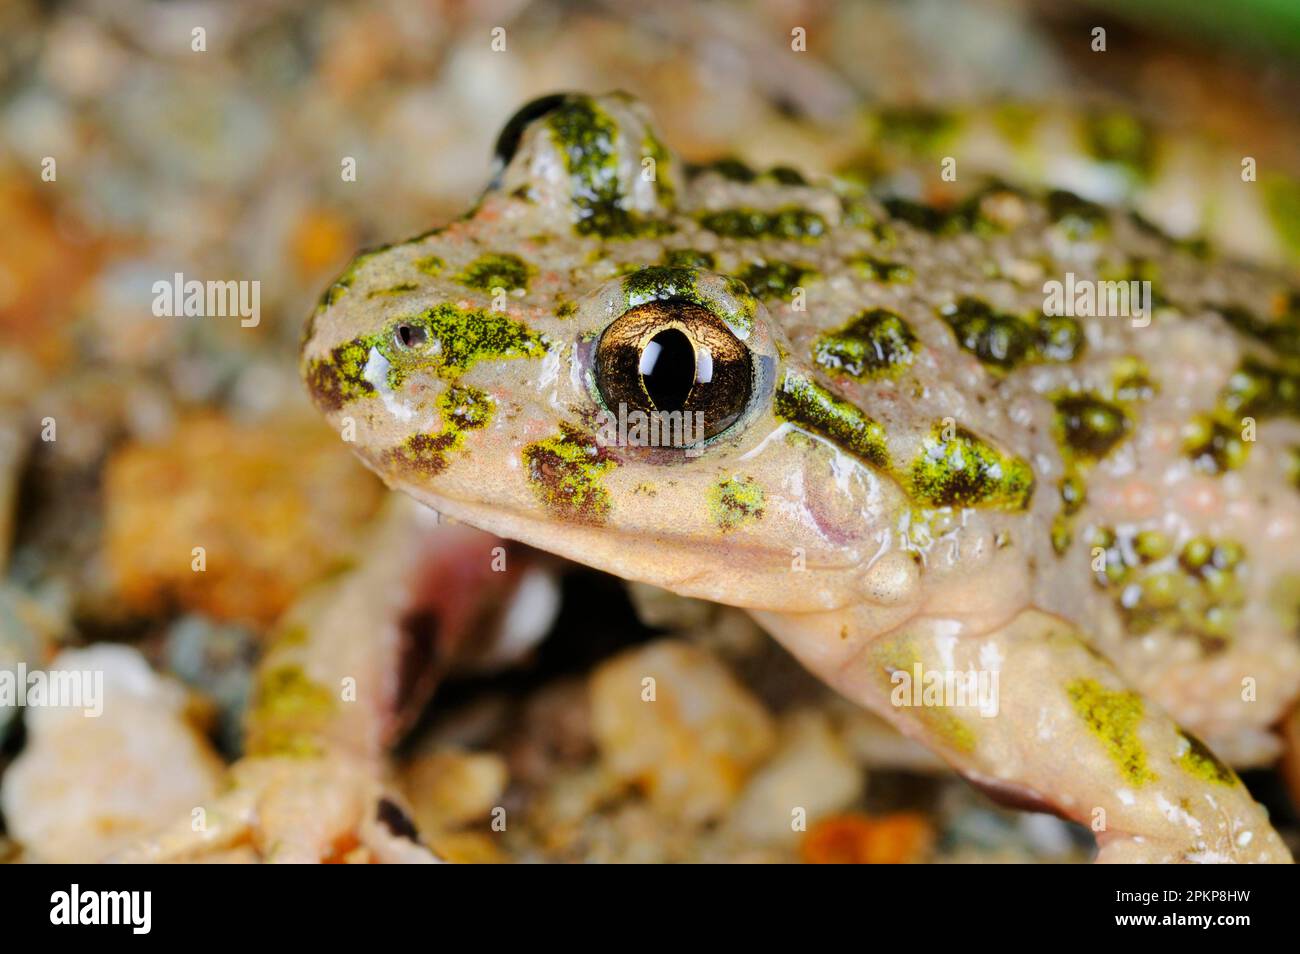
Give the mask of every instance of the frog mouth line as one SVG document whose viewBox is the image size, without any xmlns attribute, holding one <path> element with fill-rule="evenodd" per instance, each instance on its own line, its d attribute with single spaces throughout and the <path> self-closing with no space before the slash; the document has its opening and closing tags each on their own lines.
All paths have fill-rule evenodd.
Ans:
<svg viewBox="0 0 1300 954">
<path fill-rule="evenodd" d="M 850 600 L 821 603 L 808 602 L 793 606 L 759 598 L 756 593 L 782 592 L 765 585 L 739 588 L 728 585 L 726 574 L 699 570 L 683 574 L 672 570 L 695 564 L 704 546 L 692 541 L 657 540 L 653 548 L 645 546 L 645 534 L 574 523 L 553 524 L 518 509 L 477 503 L 435 494 L 419 486 L 402 484 L 394 487 L 442 515 L 496 535 L 557 554 L 566 559 L 608 573 L 669 589 L 680 594 L 745 608 L 786 612 L 818 612 L 847 606 Z M 770 555 L 769 569 L 773 572 L 787 572 L 789 560 L 785 550 L 753 550 L 754 554 Z M 852 564 L 825 568 L 835 574 L 855 572 Z M 767 575 L 761 571 L 752 575 L 759 579 Z"/>
</svg>

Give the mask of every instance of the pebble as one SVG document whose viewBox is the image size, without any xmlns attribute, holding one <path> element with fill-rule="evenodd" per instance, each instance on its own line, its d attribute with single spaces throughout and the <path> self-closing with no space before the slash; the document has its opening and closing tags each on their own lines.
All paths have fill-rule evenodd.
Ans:
<svg viewBox="0 0 1300 954">
<path fill-rule="evenodd" d="M 154 674 L 138 651 L 123 645 L 100 644 L 86 649 L 64 651 L 52 662 L 51 669 L 102 673 L 102 715 L 88 718 L 80 708 L 26 707 L 27 745 L 3 776 L 0 801 L 10 836 L 25 847 L 28 859 L 62 864 L 98 861 L 154 830 L 162 822 L 189 814 L 215 794 L 223 765 L 187 717 L 189 696 L 177 683 Z"/>
</svg>

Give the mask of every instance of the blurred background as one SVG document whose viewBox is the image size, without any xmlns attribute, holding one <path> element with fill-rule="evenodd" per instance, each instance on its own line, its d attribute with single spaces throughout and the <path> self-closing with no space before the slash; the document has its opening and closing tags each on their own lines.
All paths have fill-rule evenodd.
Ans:
<svg viewBox="0 0 1300 954">
<path fill-rule="evenodd" d="M 1130 204 L 1171 234 L 1294 273 L 1300 258 L 1300 6 L 1291 0 L 797 2 L 644 2 L 181 0 L 5 0 L 0 18 L 0 664 L 45 665 L 66 647 L 129 647 L 116 662 L 151 701 L 113 730 L 137 743 L 133 754 L 84 736 L 85 726 L 34 731 L 31 714 L 0 708 L 0 856 L 91 860 L 131 840 L 157 819 L 202 797 L 244 745 L 241 726 L 257 659 L 279 619 L 314 586 L 365 556 L 355 552 L 385 495 L 310 409 L 296 372 L 297 335 L 320 294 L 359 248 L 420 233 L 465 211 L 486 183 L 495 135 L 521 103 L 554 90 L 628 90 L 648 102 L 669 145 L 692 162 L 728 156 L 860 179 L 885 192 L 948 200 L 919 168 L 948 153 L 997 178 L 1068 188 L 1099 201 Z M 590 572 L 563 573 L 564 594 L 582 593 L 585 610 L 562 609 L 546 642 L 504 675 L 452 679 L 405 745 L 404 785 L 422 820 L 467 860 L 798 860 L 1086 860 L 1088 839 L 1053 818 L 1002 813 L 875 723 L 822 692 L 739 614 L 633 591 Z M 590 708 L 601 666 L 668 632 L 721 701 L 759 714 L 732 783 L 686 778 L 696 811 L 657 797 L 610 766 L 637 760 L 592 734 Z M 188 278 L 260 281 L 261 324 L 154 317 L 152 284 L 180 272 Z M 834 793 L 820 809 L 821 827 L 802 840 L 763 827 L 761 801 L 800 783 Z M 479 832 L 487 807 L 505 799 L 531 819 L 506 845 Z M 1249 779 L 1284 828 L 1296 829 L 1283 771 Z M 22 758 L 40 768 L 45 787 L 9 775 Z M 187 554 L 204 539 L 211 570 L 193 574 Z M 677 764 L 642 766 L 636 772 L 691 773 L 691 750 Z M 1241 182 L 1241 159 L 1257 160 L 1258 182 Z M 339 175 L 344 157 L 355 159 L 355 182 Z M 790 50 L 801 29 L 807 52 Z"/>
</svg>

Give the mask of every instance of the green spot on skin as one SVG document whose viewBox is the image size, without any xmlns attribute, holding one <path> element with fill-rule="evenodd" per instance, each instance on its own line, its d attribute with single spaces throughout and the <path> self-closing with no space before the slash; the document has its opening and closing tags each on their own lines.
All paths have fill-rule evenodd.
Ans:
<svg viewBox="0 0 1300 954">
<path fill-rule="evenodd" d="M 993 120 L 1000 135 L 1017 146 L 1023 146 L 1029 142 L 1042 117 L 1041 109 L 1036 105 L 1017 102 L 1004 102 L 994 107 Z"/>
<path fill-rule="evenodd" d="M 997 311 L 982 300 L 968 296 L 940 309 L 940 314 L 952 329 L 960 346 L 977 357 L 986 367 L 1005 372 L 1027 363 L 1056 362 L 1067 363 L 1074 360 L 1082 352 L 1084 341 L 1081 325 L 1072 317 L 1039 315 L 1032 321 L 1013 314 Z"/>
<path fill-rule="evenodd" d="M 715 524 L 724 532 L 729 532 L 751 521 L 761 519 L 764 513 L 765 494 L 762 487 L 749 478 L 731 477 L 711 486 L 708 497 L 708 504 Z"/>
<path fill-rule="evenodd" d="M 751 182 L 757 177 L 753 169 L 741 160 L 735 157 L 723 157 L 704 164 L 695 166 L 692 171 L 696 174 L 707 172 L 713 172 L 731 181 L 746 183 Z"/>
<path fill-rule="evenodd" d="M 629 272 L 623 279 L 623 289 L 628 307 L 635 307 L 653 300 L 677 299 L 707 306 L 697 289 L 698 273 L 694 268 L 666 266 L 649 266 Z"/>
<path fill-rule="evenodd" d="M 447 427 L 459 431 L 481 429 L 490 422 L 493 411 L 493 401 L 487 393 L 477 388 L 461 385 L 448 388 L 438 399 L 438 406 L 443 415 Z"/>
<path fill-rule="evenodd" d="M 1023 195 L 1004 184 L 993 182 L 980 188 L 958 203 L 941 207 L 899 196 L 888 197 L 881 202 L 891 216 L 914 227 L 938 236 L 949 237 L 972 233 L 983 236 L 995 235 L 1007 231 L 1006 213 L 998 211 L 1010 198 L 1023 202 Z"/>
<path fill-rule="evenodd" d="M 1080 678 L 1067 683 L 1066 691 L 1076 712 L 1085 722 L 1094 735 L 1099 739 L 1127 782 L 1137 787 L 1154 780 L 1158 777 L 1148 768 L 1146 752 L 1137 732 L 1144 715 L 1143 701 L 1139 693 L 1122 690 L 1108 690 L 1095 680 Z"/>
<path fill-rule="evenodd" d="M 1208 782 L 1230 786 L 1238 784 L 1237 775 L 1211 751 L 1199 738 L 1185 731 L 1180 731 L 1180 736 L 1188 743 L 1188 749 L 1176 759 L 1177 764 L 1190 774 Z"/>
<path fill-rule="evenodd" d="M 1214 548 L 1213 540 L 1207 537 L 1195 537 L 1185 544 L 1180 554 L 1180 564 L 1190 572 L 1200 574 L 1205 567 L 1210 564 L 1213 558 Z"/>
<path fill-rule="evenodd" d="M 314 400 L 319 407 L 327 411 L 336 411 L 346 403 L 374 393 L 374 387 L 364 376 L 371 350 L 379 344 L 380 336 L 369 336 L 352 340 L 333 349 L 327 358 L 312 361 L 306 371 L 307 385 Z"/>
<path fill-rule="evenodd" d="M 1227 422 L 1214 415 L 1201 414 L 1190 420 L 1185 430 L 1184 451 L 1198 470 L 1210 474 L 1219 474 L 1240 468 L 1248 459 L 1250 444 L 1242 439 L 1241 425 Z"/>
<path fill-rule="evenodd" d="M 529 281 L 536 269 L 518 256 L 510 253 L 492 253 L 481 256 L 468 265 L 455 279 L 459 283 L 472 288 L 489 292 L 496 288 L 508 290 L 521 289 L 526 291 Z"/>
<path fill-rule="evenodd" d="M 626 305 L 630 308 L 655 300 L 680 300 L 697 304 L 713 313 L 743 337 L 751 331 L 758 303 L 744 286 L 728 279 L 726 287 L 738 307 L 729 311 L 717 300 L 700 292 L 698 282 L 700 274 L 696 268 L 680 266 L 650 266 L 629 271 L 623 278 L 623 288 Z"/>
<path fill-rule="evenodd" d="M 788 166 L 775 166 L 763 173 L 759 173 L 741 160 L 734 157 L 724 157 L 690 168 L 693 176 L 709 172 L 714 173 L 730 181 L 742 183 L 749 183 L 764 180 L 788 186 L 807 186 L 807 179 L 797 170 Z"/>
<path fill-rule="evenodd" d="M 1090 461 L 1102 459 L 1129 433 L 1131 425 L 1127 415 L 1122 408 L 1094 394 L 1068 393 L 1057 396 L 1054 400 L 1056 409 L 1055 430 L 1058 442 L 1068 454 Z"/>
<path fill-rule="evenodd" d="M 890 216 L 914 227 L 933 234 L 958 234 L 966 230 L 966 223 L 959 221 L 946 211 L 930 205 L 902 197 L 890 197 L 881 202 Z"/>
<path fill-rule="evenodd" d="M 526 446 L 522 455 L 529 481 L 539 500 L 556 514 L 577 523 L 600 524 L 607 519 L 611 506 L 609 493 L 602 485 L 603 477 L 617 465 L 594 438 L 567 424 L 562 424 L 560 434 Z"/>
<path fill-rule="evenodd" d="M 1140 256 L 1125 256 L 1117 262 L 1105 260 L 1098 265 L 1098 277 L 1103 282 L 1129 283 L 1134 282 L 1147 282 L 1150 286 L 1149 307 L 1157 311 L 1171 307 L 1172 303 L 1163 290 L 1164 282 L 1162 267 L 1159 262 Z M 1087 296 L 1081 305 L 1076 298 L 1075 309 L 1078 314 L 1085 314 L 1092 309 L 1101 309 L 1104 303 L 1105 310 L 1103 314 L 1122 314 L 1125 307 L 1122 288 L 1117 291 L 1113 299 L 1108 291 L 1097 290 L 1094 304 L 1088 305 Z"/>
<path fill-rule="evenodd" d="M 441 304 L 416 315 L 400 318 L 393 326 L 407 325 L 424 329 L 426 340 L 421 346 L 408 350 L 399 347 L 392 332 L 383 336 L 380 348 L 390 363 L 388 382 L 393 387 L 399 386 L 407 374 L 415 370 L 429 368 L 443 378 L 454 378 L 479 362 L 519 358 L 540 358 L 548 351 L 545 340 L 522 323 L 499 312 L 460 308 L 447 304 Z"/>
<path fill-rule="evenodd" d="M 991 445 L 964 428 L 937 423 L 923 441 L 921 451 L 913 461 L 908 477 L 913 498 L 930 506 L 986 507 L 1009 510 L 1021 510 L 1027 507 L 1034 488 L 1034 476 L 1028 464 L 1019 458 L 1002 454 Z"/>
<path fill-rule="evenodd" d="M 1038 361 L 1068 363 L 1074 360 L 1083 349 L 1084 339 L 1082 328 L 1075 318 L 1068 316 L 1055 316 L 1040 314 L 1035 320 L 1033 334 L 1033 358 Z"/>
<path fill-rule="evenodd" d="M 494 408 L 492 398 L 481 389 L 460 385 L 450 387 L 439 396 L 437 403 L 441 416 L 442 426 L 438 431 L 426 434 L 414 434 L 397 447 L 388 452 L 388 460 L 400 468 L 435 476 L 445 470 L 449 462 L 448 455 L 464 444 L 464 432 L 483 428 L 490 422 Z"/>
<path fill-rule="evenodd" d="M 789 166 L 780 165 L 770 168 L 763 177 L 784 186 L 808 186 L 808 181 L 800 171 Z"/>
<path fill-rule="evenodd" d="M 1218 397 L 1218 404 L 1213 412 L 1194 417 L 1186 427 L 1184 450 L 1200 470 L 1215 474 L 1238 468 L 1248 459 L 1251 443 L 1243 438 L 1243 418 L 1300 417 L 1300 372 L 1272 366 L 1255 357 L 1247 357 L 1233 373 Z M 1286 347 L 1294 347 L 1300 340 L 1278 336 L 1277 342 L 1290 342 Z"/>
<path fill-rule="evenodd" d="M 952 329 L 961 347 L 976 356 L 983 363 L 1004 370 L 1016 367 L 1025 360 L 1030 348 L 1028 332 L 1024 322 L 1012 315 L 996 312 L 984 302 L 971 298 L 961 298 L 955 305 L 942 309 L 941 313 Z"/>
<path fill-rule="evenodd" d="M 353 285 L 359 272 L 364 264 L 378 255 L 392 247 L 390 244 L 360 251 L 348 265 L 340 276 L 331 285 L 324 294 L 318 306 L 318 310 L 322 310 L 338 301 Z"/>
<path fill-rule="evenodd" d="M 882 259 L 868 254 L 864 254 L 849 259 L 847 263 L 869 280 L 890 283 L 907 283 L 913 281 L 914 273 L 908 265 Z"/>
<path fill-rule="evenodd" d="M 681 268 L 695 268 L 711 270 L 716 267 L 715 256 L 710 252 L 689 248 L 670 249 L 665 252 L 663 262 L 665 266 Z"/>
<path fill-rule="evenodd" d="M 788 299 L 795 288 L 817 275 L 816 271 L 811 265 L 785 262 L 771 262 L 751 265 L 738 277 L 753 295 L 762 299 Z"/>
<path fill-rule="evenodd" d="M 779 239 L 803 241 L 814 241 L 823 237 L 828 229 L 825 219 L 816 212 L 795 206 L 789 206 L 778 209 L 766 210 L 750 208 L 737 208 L 697 213 L 697 220 L 703 228 L 725 237 L 750 240 L 759 239 Z"/>
<path fill-rule="evenodd" d="M 566 300 L 558 300 L 555 307 L 555 314 L 557 318 L 564 319 L 573 317 L 578 312 L 578 305 L 574 302 Z"/>
<path fill-rule="evenodd" d="M 1065 554 L 1073 540 L 1073 531 L 1069 518 L 1063 514 L 1058 514 L 1053 520 L 1050 530 L 1050 539 L 1054 552 L 1058 555 Z"/>
<path fill-rule="evenodd" d="M 880 222 L 876 214 L 869 193 L 856 187 L 850 187 L 839 196 L 841 211 L 841 226 L 862 230 L 871 234 L 882 244 L 891 244 L 897 239 L 892 231 Z"/>
<path fill-rule="evenodd" d="M 403 470 L 414 471 L 430 475 L 437 475 L 447 468 L 448 460 L 448 452 L 453 449 L 456 442 L 456 434 L 443 431 L 430 434 L 416 434 L 411 436 L 398 447 L 389 452 L 388 461 Z"/>
<path fill-rule="evenodd" d="M 329 713 L 333 707 L 333 698 L 326 688 L 310 680 L 299 665 L 286 665 L 269 670 L 260 676 L 256 690 L 256 706 L 260 714 L 281 717 L 311 716 Z"/>
<path fill-rule="evenodd" d="M 1086 501 L 1086 484 L 1077 471 L 1069 470 L 1062 478 L 1059 486 L 1062 503 L 1062 512 L 1066 515 L 1071 516 L 1077 513 Z"/>
<path fill-rule="evenodd" d="M 953 751 L 968 754 L 973 753 L 977 746 L 977 735 L 968 722 L 944 707 L 922 705 L 907 708 L 908 715 L 916 718 L 933 738 Z M 894 673 L 901 672 L 913 674 L 921 660 L 911 642 L 905 639 L 901 641 L 883 640 L 871 643 L 868 649 L 876 668 L 883 680 L 883 689 L 887 695 L 895 690 Z"/>
<path fill-rule="evenodd" d="M 1227 305 L 1217 309 L 1222 318 L 1234 329 L 1266 345 L 1278 356 L 1291 359 L 1300 358 L 1300 311 L 1292 308 L 1274 320 L 1265 320 L 1244 307 L 1237 305 Z"/>
<path fill-rule="evenodd" d="M 1207 240 L 1198 236 L 1176 237 L 1171 235 L 1158 225 L 1137 212 L 1130 209 L 1127 214 L 1131 222 L 1146 235 L 1156 238 L 1171 248 L 1180 250 L 1200 259 L 1206 259 L 1210 257 L 1212 250 Z"/>
<path fill-rule="evenodd" d="M 1117 359 L 1114 363 L 1112 391 L 1117 400 L 1127 402 L 1151 399 L 1157 392 L 1157 388 L 1144 361 L 1137 356 L 1129 355 Z"/>
<path fill-rule="evenodd" d="M 1172 551 L 1172 543 L 1166 534 L 1156 530 L 1144 530 L 1137 533 L 1133 539 L 1133 549 L 1139 560 L 1145 563 L 1155 562 L 1162 559 Z"/>
<path fill-rule="evenodd" d="M 414 260 L 413 265 L 419 271 L 430 276 L 436 276 L 441 272 L 445 264 L 441 257 L 434 255 L 430 255 Z"/>
<path fill-rule="evenodd" d="M 1069 239 L 1080 242 L 1104 238 L 1109 233 L 1109 215 L 1104 207 L 1064 190 L 1052 190 L 1047 197 L 1048 214 L 1052 221 L 1058 225 Z"/>
<path fill-rule="evenodd" d="M 1095 112 L 1085 118 L 1084 131 L 1085 144 L 1089 154 L 1099 161 L 1123 167 L 1135 180 L 1144 181 L 1150 178 L 1155 164 L 1155 141 L 1147 125 L 1131 114 L 1118 111 Z"/>
<path fill-rule="evenodd" d="M 725 276 L 724 281 L 726 289 L 730 294 L 744 302 L 752 317 L 756 313 L 758 305 L 756 298 L 752 295 L 744 282 L 733 276 Z"/>
<path fill-rule="evenodd" d="M 864 462 L 879 468 L 887 468 L 889 461 L 884 428 L 860 409 L 798 373 L 789 370 L 774 397 L 774 411 L 777 417 L 829 440 Z"/>
<path fill-rule="evenodd" d="M 1282 244 L 1292 256 L 1300 257 L 1300 179 L 1290 178 L 1282 176 L 1269 176 L 1262 181 L 1265 203 L 1268 214 Z"/>
<path fill-rule="evenodd" d="M 1224 411 L 1239 420 L 1240 416 L 1270 417 L 1275 416 L 1300 417 L 1300 374 L 1268 366 L 1255 358 L 1248 358 L 1231 376 L 1219 400 Z"/>
<path fill-rule="evenodd" d="M 322 732 L 334 709 L 334 697 L 327 688 L 310 680 L 299 665 L 282 665 L 262 671 L 254 690 L 254 701 L 249 713 L 248 754 L 311 757 L 321 754 L 323 747 L 320 741 Z"/>
<path fill-rule="evenodd" d="M 392 297 L 410 293 L 418 290 L 419 286 L 413 283 L 405 282 L 386 288 L 373 290 L 367 294 L 367 298 L 372 299 L 378 297 Z"/>
<path fill-rule="evenodd" d="M 951 713 L 935 708 L 923 707 L 917 710 L 922 721 L 930 732 L 953 750 L 967 754 L 975 751 L 977 740 L 974 732 L 966 721 Z"/>
<path fill-rule="evenodd" d="M 318 735 L 312 732 L 289 729 L 249 729 L 246 745 L 246 755 L 253 756 L 270 757 L 274 756 L 297 759 L 313 759 L 325 755 L 327 749 Z"/>
<path fill-rule="evenodd" d="M 950 142 L 959 128 L 958 118 L 952 112 L 926 107 L 900 107 L 881 110 L 876 117 L 876 135 L 881 142 L 902 147 L 907 153 L 918 156 L 932 156 Z"/>
<path fill-rule="evenodd" d="M 1123 619 L 1127 633 L 1139 636 L 1157 629 L 1186 637 L 1195 637 L 1206 654 L 1223 650 L 1236 633 L 1238 615 L 1245 604 L 1245 590 L 1236 569 L 1246 559 L 1243 547 L 1234 540 L 1197 537 L 1186 542 L 1179 553 L 1165 534 L 1151 529 L 1122 535 L 1107 527 L 1094 528 L 1089 545 L 1104 550 L 1103 566 L 1093 576 L 1098 586 L 1112 591 L 1117 611 Z"/>
<path fill-rule="evenodd" d="M 1067 471 L 1058 484 L 1061 501 L 1061 511 L 1054 517 L 1050 535 L 1054 551 L 1059 555 L 1065 553 L 1073 540 L 1073 517 L 1079 512 L 1086 501 L 1087 493 L 1086 484 L 1078 468 L 1070 461 L 1066 461 Z"/>
<path fill-rule="evenodd" d="M 588 96 L 575 96 L 568 98 L 547 116 L 546 121 L 554 141 L 563 156 L 570 179 L 572 201 L 577 217 L 574 228 L 579 234 L 614 239 L 660 235 L 673 230 L 670 223 L 645 218 L 625 209 L 618 176 L 618 124 Z M 666 169 L 656 171 L 656 178 L 667 173 Z"/>
<path fill-rule="evenodd" d="M 1088 542 L 1090 547 L 1099 548 L 1104 552 L 1104 559 L 1099 570 L 1095 571 L 1094 582 L 1103 589 L 1115 584 L 1122 583 L 1129 574 L 1130 569 L 1127 564 L 1125 554 L 1118 544 L 1118 539 L 1114 531 L 1108 527 L 1096 527 L 1089 535 Z"/>
<path fill-rule="evenodd" d="M 878 308 L 862 312 L 842 328 L 819 336 L 813 343 L 813 357 L 816 363 L 831 372 L 844 374 L 859 379 L 897 379 L 913 363 L 917 339 L 902 317 L 885 309 Z"/>
</svg>

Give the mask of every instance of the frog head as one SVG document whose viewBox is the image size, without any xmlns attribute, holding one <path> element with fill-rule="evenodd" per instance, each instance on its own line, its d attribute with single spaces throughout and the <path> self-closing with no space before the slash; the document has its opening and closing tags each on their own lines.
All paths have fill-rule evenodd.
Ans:
<svg viewBox="0 0 1300 954">
<path fill-rule="evenodd" d="M 360 255 L 327 292 L 304 334 L 302 370 L 315 402 L 363 460 L 387 482 L 449 516 L 611 572 L 732 605 L 792 612 L 834 608 L 864 599 L 888 603 L 911 597 L 921 562 L 895 545 L 899 520 L 913 504 L 896 460 L 920 453 L 925 433 L 891 435 L 880 417 L 829 387 L 815 361 L 791 348 L 789 302 L 756 297 L 754 264 L 827 257 L 817 246 L 844 217 L 844 203 L 832 190 L 811 188 L 793 173 L 767 178 L 706 173 L 686 176 L 635 100 L 616 94 L 551 96 L 525 107 L 501 132 L 492 184 L 466 218 L 404 243 Z M 906 349 L 907 338 L 876 327 L 880 342 L 859 336 L 855 345 L 881 360 L 880 344 Z"/>
</svg>

